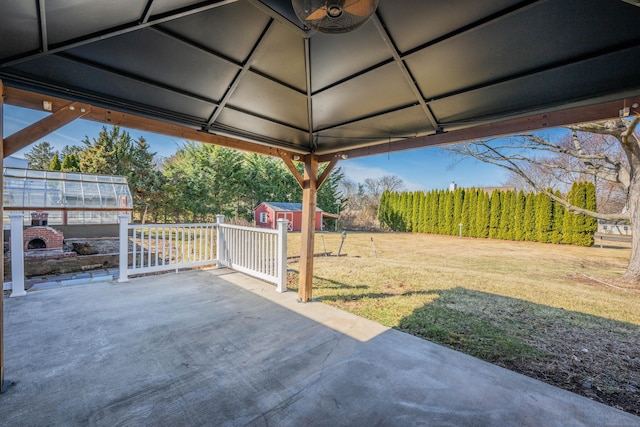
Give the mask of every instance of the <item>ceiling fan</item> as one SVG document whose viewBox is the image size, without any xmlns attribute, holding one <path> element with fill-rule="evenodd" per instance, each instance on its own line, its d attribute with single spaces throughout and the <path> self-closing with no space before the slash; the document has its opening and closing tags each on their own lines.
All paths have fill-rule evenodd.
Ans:
<svg viewBox="0 0 640 427">
<path fill-rule="evenodd" d="M 378 5 L 378 0 L 292 0 L 292 5 L 297 16 L 306 27 L 325 33 L 343 33 L 355 30 L 368 21 L 375 11 Z"/>
</svg>

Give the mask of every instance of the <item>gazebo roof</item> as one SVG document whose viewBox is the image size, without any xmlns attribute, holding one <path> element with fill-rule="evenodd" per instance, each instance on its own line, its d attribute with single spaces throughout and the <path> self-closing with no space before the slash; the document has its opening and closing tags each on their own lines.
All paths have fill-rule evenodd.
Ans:
<svg viewBox="0 0 640 427">
<path fill-rule="evenodd" d="M 376 15 L 360 29 L 347 34 L 329 35 L 306 30 L 297 20 L 289 0 L 259 0 L 217 1 L 172 0 L 50 1 L 3 1 L 0 17 L 0 77 L 6 87 L 81 102 L 107 110 L 140 116 L 204 133 L 217 134 L 299 154 L 316 153 L 322 162 L 334 156 L 357 156 L 615 116 L 636 111 L 640 93 L 640 8 L 634 0 L 499 0 L 484 2 L 465 0 L 381 0 Z M 6 102 L 34 107 L 33 103 L 16 101 L 10 91 Z"/>
</svg>

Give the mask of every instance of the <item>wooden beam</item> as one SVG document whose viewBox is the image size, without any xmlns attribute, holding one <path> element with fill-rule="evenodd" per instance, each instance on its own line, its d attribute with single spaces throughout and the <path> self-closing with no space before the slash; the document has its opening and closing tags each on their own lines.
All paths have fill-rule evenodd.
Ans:
<svg viewBox="0 0 640 427">
<path fill-rule="evenodd" d="M 317 184 L 318 162 L 316 156 L 310 155 L 305 157 L 304 181 L 303 194 L 301 235 L 302 239 L 301 246 L 300 273 L 298 294 L 300 302 L 308 302 L 312 297 L 313 268 L 314 258 L 314 244 L 315 228 L 317 193 Z"/>
<path fill-rule="evenodd" d="M 304 180 L 302 176 L 297 169 L 293 163 L 292 159 L 285 153 L 281 153 L 280 157 L 288 168 L 302 189 L 304 189 Z"/>
<path fill-rule="evenodd" d="M 88 114 L 91 109 L 88 105 L 77 103 L 70 103 L 50 115 L 31 125 L 5 138 L 3 144 L 3 156 L 7 157 L 13 154 L 43 137 L 71 122 L 76 119 Z"/>
<path fill-rule="evenodd" d="M 322 174 L 318 177 L 317 182 L 317 189 L 320 189 L 323 184 L 339 161 L 339 157 L 334 157 L 329 163 L 324 170 Z"/>
<path fill-rule="evenodd" d="M 217 135 L 178 125 L 99 107 L 91 106 L 91 110 L 83 116 L 83 119 L 140 130 L 183 139 L 196 141 L 274 157 L 281 157 L 282 152 L 291 156 L 308 154 L 303 150 L 287 150 L 229 137 Z M 70 102 L 62 99 L 14 88 L 5 87 L 5 103 L 31 109 L 44 110 L 43 101 L 50 102 L 52 113 L 61 109 Z"/>
<path fill-rule="evenodd" d="M 354 158 L 429 147 L 492 137 L 504 136 L 519 133 L 564 126 L 578 123 L 598 121 L 619 117 L 621 111 L 628 107 L 630 115 L 640 113 L 640 96 L 637 96 L 599 104 L 543 113 L 502 121 L 483 124 L 414 138 L 402 139 L 354 149 L 343 150 L 319 155 L 318 162 L 328 162 L 337 155 L 343 158 Z"/>
</svg>

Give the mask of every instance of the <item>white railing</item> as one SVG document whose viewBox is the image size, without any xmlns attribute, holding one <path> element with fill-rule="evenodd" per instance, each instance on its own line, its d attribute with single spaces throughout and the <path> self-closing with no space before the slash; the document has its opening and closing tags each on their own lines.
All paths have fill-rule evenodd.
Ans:
<svg viewBox="0 0 640 427">
<path fill-rule="evenodd" d="M 211 265 L 230 268 L 275 284 L 279 292 L 283 292 L 287 289 L 286 280 L 286 240 L 287 220 L 279 221 L 277 230 L 261 229 L 224 224 L 224 216 L 217 215 L 217 223 L 209 224 L 172 224 L 132 225 L 128 224 L 128 216 L 120 215 L 120 267 L 119 282 L 126 282 L 130 275 L 150 273 Z"/>
</svg>

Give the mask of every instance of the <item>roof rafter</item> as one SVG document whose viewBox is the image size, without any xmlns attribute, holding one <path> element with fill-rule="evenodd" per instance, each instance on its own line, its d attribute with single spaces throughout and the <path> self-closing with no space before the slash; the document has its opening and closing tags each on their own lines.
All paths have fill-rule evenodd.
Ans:
<svg viewBox="0 0 640 427">
<path fill-rule="evenodd" d="M 440 130 L 440 125 L 427 103 L 422 93 L 402 58 L 398 49 L 378 14 L 376 14 L 371 18 L 383 40 L 392 54 L 394 60 L 401 72 L 403 77 L 406 81 L 426 116 L 436 130 Z"/>
<path fill-rule="evenodd" d="M 48 51 L 48 36 L 46 18 L 45 0 L 38 0 L 37 9 L 39 23 L 40 37 L 41 49 L 44 53 Z"/>
<path fill-rule="evenodd" d="M 208 126 L 211 127 L 216 121 L 222 110 L 227 104 L 235 92 L 239 84 L 250 69 L 253 61 L 264 42 L 273 29 L 273 24 L 274 20 L 271 18 L 253 46 L 247 58 L 245 59 L 244 64 L 231 83 L 219 103 L 217 107 L 208 120 Z"/>
</svg>

